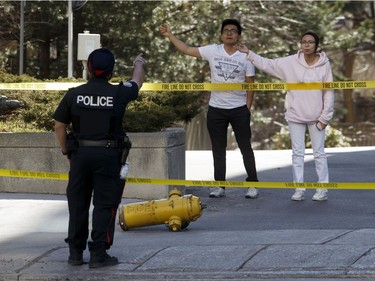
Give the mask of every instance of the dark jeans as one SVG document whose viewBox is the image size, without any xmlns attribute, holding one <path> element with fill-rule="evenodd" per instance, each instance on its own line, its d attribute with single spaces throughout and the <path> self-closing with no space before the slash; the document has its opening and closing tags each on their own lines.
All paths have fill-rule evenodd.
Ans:
<svg viewBox="0 0 375 281">
<path fill-rule="evenodd" d="M 68 238 L 64 241 L 76 247 L 85 250 L 89 232 L 89 213 L 91 198 L 93 202 L 92 226 L 91 237 L 93 242 L 91 244 L 93 249 L 98 248 L 109 248 L 113 242 L 116 215 L 118 207 L 120 203 L 124 187 L 124 181 L 119 178 L 120 165 L 118 149 L 96 148 L 83 147 L 78 149 L 72 156 L 69 174 L 69 181 L 67 189 L 67 195 L 69 211 L 69 223 Z"/>
<path fill-rule="evenodd" d="M 228 125 L 231 124 L 239 148 L 243 157 L 243 161 L 247 174 L 246 181 L 258 181 L 254 153 L 251 146 L 250 112 L 246 105 L 242 107 L 231 109 L 222 109 L 209 106 L 207 117 L 207 126 L 211 140 L 214 165 L 214 179 L 217 181 L 226 181 L 226 158 L 227 136 Z"/>
</svg>

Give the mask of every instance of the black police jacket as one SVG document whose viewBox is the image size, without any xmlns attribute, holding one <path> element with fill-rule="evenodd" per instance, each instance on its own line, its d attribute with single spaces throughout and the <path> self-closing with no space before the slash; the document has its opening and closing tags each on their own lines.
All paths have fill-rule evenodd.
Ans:
<svg viewBox="0 0 375 281">
<path fill-rule="evenodd" d="M 77 139 L 90 140 L 115 139 L 124 134 L 123 128 L 122 124 L 127 104 L 131 101 L 137 99 L 139 90 L 137 85 L 134 81 L 114 85 L 110 83 L 104 78 L 97 77 L 93 77 L 85 84 L 71 89 L 65 94 L 53 115 L 54 119 L 67 125 L 72 124 L 74 134 Z"/>
</svg>

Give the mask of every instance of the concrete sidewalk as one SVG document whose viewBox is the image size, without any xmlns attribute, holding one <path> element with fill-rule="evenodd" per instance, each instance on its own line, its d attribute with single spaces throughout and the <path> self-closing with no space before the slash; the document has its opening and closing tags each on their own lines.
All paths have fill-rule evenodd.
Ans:
<svg viewBox="0 0 375 281">
<path fill-rule="evenodd" d="M 353 206 L 351 210 L 359 209 L 359 216 L 342 223 L 338 222 L 324 225 L 323 218 L 321 224 L 317 212 L 313 222 L 308 214 L 314 210 L 337 210 L 337 206 L 350 192 L 340 196 L 339 190 L 326 202 L 313 203 L 310 199 L 302 204 L 289 201 L 292 190 L 260 190 L 260 199 L 248 200 L 243 198 L 244 190 L 239 188 L 227 190 L 227 198 L 208 199 L 209 188 L 191 187 L 188 192 L 198 196 L 208 206 L 200 219 L 190 224 L 187 230 L 179 232 L 171 232 L 163 225 L 135 229 L 125 232 L 118 226 L 115 235 L 115 242 L 109 253 L 118 257 L 121 263 L 112 267 L 90 270 L 87 265 L 75 267 L 67 265 L 68 247 L 63 241 L 66 236 L 68 219 L 67 204 L 64 196 L 54 195 L 0 193 L 0 280 L 181 280 L 375 280 L 375 225 L 372 221 L 373 210 L 369 207 L 366 221 L 360 221 L 362 206 Z M 332 181 L 375 182 L 375 147 L 327 149 Z M 260 181 L 290 181 L 290 151 L 255 151 Z M 212 180 L 212 159 L 210 151 L 187 151 L 186 156 L 187 164 L 186 179 Z M 228 180 L 243 180 L 244 172 L 239 151 L 229 151 L 228 156 Z M 306 157 L 306 182 L 315 180 L 311 154 Z M 370 206 L 372 190 L 358 195 L 365 199 L 359 202 Z M 301 212 L 304 217 L 296 219 L 287 214 L 289 222 L 281 215 L 288 212 L 290 207 L 293 213 Z M 124 199 L 123 204 L 138 201 L 133 199 Z M 87 250 L 83 257 L 88 263 L 89 255 Z"/>
</svg>

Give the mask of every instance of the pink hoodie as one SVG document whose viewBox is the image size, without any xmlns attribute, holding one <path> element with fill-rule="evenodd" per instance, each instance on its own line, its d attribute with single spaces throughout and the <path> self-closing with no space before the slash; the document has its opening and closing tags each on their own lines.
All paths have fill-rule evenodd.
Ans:
<svg viewBox="0 0 375 281">
<path fill-rule="evenodd" d="M 305 60 L 301 49 L 295 55 L 274 59 L 268 59 L 260 56 L 249 50 L 248 58 L 257 68 L 271 75 L 291 83 L 316 82 L 333 82 L 332 72 L 329 60 L 324 52 L 319 53 L 320 59 L 313 65 L 308 65 Z M 334 90 L 288 90 L 286 97 L 286 109 L 285 118 L 289 121 L 299 123 L 314 123 L 318 121 L 327 124 L 332 118 L 334 110 Z"/>
</svg>

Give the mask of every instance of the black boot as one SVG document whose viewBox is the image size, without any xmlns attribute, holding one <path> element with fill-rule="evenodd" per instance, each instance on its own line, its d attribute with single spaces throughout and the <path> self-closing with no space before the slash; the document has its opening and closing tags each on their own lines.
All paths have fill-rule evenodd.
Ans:
<svg viewBox="0 0 375 281">
<path fill-rule="evenodd" d="M 73 245 L 69 245 L 69 250 L 70 254 L 68 259 L 68 263 L 73 266 L 78 266 L 83 264 L 83 250 L 78 248 L 77 247 Z"/>
<path fill-rule="evenodd" d="M 91 251 L 90 254 L 89 268 L 98 268 L 107 266 L 111 266 L 115 265 L 119 263 L 117 257 L 113 257 L 107 254 L 108 253 L 104 250 L 101 250 L 97 251 Z"/>
</svg>

